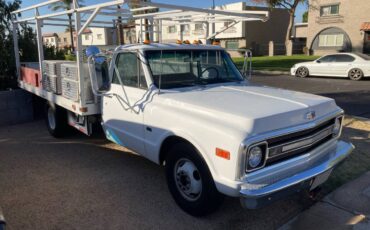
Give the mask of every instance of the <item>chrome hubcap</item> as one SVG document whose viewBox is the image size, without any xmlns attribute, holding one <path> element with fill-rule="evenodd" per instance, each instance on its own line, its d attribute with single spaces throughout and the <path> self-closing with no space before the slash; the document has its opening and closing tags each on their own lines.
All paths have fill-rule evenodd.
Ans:
<svg viewBox="0 0 370 230">
<path fill-rule="evenodd" d="M 190 160 L 183 158 L 179 160 L 178 160 L 175 166 L 174 170 L 174 174 L 176 185 L 182 196 L 186 199 L 190 201 L 194 201 L 198 199 L 200 197 L 202 190 L 202 183 L 199 171 L 196 167 Z"/>
<path fill-rule="evenodd" d="M 54 130 L 56 126 L 55 118 L 53 110 L 49 107 L 48 110 L 48 119 L 49 127 Z"/>
<path fill-rule="evenodd" d="M 350 75 L 352 79 L 358 79 L 362 77 L 362 74 L 360 70 L 356 69 L 352 70 L 351 69 Z"/>
</svg>

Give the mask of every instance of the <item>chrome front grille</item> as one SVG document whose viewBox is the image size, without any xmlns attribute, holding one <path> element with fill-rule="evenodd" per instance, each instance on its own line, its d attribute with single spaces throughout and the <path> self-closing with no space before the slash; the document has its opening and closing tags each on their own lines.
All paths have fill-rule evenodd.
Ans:
<svg viewBox="0 0 370 230">
<path fill-rule="evenodd" d="M 284 159 L 302 154 L 311 150 L 333 138 L 333 130 L 335 119 L 332 119 L 317 126 L 313 128 L 306 130 L 277 137 L 273 138 L 267 140 L 268 146 L 268 156 L 266 161 L 266 165 L 268 165 Z"/>
</svg>

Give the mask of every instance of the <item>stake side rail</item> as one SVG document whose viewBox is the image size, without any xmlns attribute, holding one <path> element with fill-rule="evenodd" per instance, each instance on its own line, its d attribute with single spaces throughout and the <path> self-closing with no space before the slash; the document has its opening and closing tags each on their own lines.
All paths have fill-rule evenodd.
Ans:
<svg viewBox="0 0 370 230">
<path fill-rule="evenodd" d="M 149 33 L 150 37 L 154 40 L 154 33 L 158 34 L 158 42 L 161 42 L 162 37 L 161 33 L 164 20 L 170 24 L 175 22 L 180 25 L 184 23 L 192 24 L 197 23 L 203 23 L 208 28 L 210 23 L 229 22 L 234 25 L 240 22 L 249 21 L 266 21 L 269 17 L 269 12 L 263 11 L 227 10 L 197 8 L 178 5 L 153 2 L 139 2 L 138 8 L 132 9 L 130 7 L 131 0 L 112 0 L 97 4 L 85 6 L 79 6 L 77 0 L 73 0 L 70 9 L 51 13 L 41 14 L 39 10 L 42 7 L 47 7 L 54 3 L 60 2 L 63 0 L 49 0 L 44 2 L 35 4 L 12 12 L 15 57 L 17 68 L 17 74 L 20 87 L 28 91 L 46 99 L 80 115 L 100 114 L 100 103 L 88 104 L 85 99 L 86 97 L 84 89 L 86 72 L 85 74 L 83 66 L 83 49 L 81 36 L 86 28 L 94 26 L 106 28 L 111 28 L 115 27 L 115 17 L 120 16 L 121 20 L 133 20 L 142 22 L 138 34 L 140 42 L 143 42 L 143 34 Z M 20 76 L 20 61 L 17 32 L 19 24 L 24 23 L 35 25 L 36 30 L 39 59 L 40 73 L 43 73 L 42 61 L 44 61 L 42 27 L 45 25 L 62 26 L 67 26 L 67 15 L 72 14 L 72 23 L 77 34 L 76 45 L 76 59 L 79 87 L 79 101 L 75 102 L 41 89 L 38 89 L 21 81 Z M 206 33 L 206 39 L 211 39 L 228 28 L 229 26 L 209 35 L 208 29 Z M 16 18 L 19 14 L 30 11 L 34 11 L 34 16 L 23 18 Z M 148 19 L 150 28 L 145 28 L 142 24 L 143 19 Z M 158 11 L 144 14 L 137 12 L 142 12 L 148 10 L 156 10 Z M 111 17 L 111 20 L 101 20 L 100 17 Z M 82 21 L 82 14 L 89 16 Z M 100 16 L 99 20 L 95 19 Z"/>
</svg>

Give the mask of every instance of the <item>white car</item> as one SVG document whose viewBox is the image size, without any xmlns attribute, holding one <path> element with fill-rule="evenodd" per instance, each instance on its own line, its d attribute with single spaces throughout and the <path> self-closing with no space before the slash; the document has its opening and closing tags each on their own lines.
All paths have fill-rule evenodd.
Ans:
<svg viewBox="0 0 370 230">
<path fill-rule="evenodd" d="M 338 53 L 324 56 L 314 61 L 308 62 L 299 63 L 295 65 L 291 68 L 291 75 L 304 78 L 310 76 L 319 76 L 342 77 L 348 77 L 352 80 L 359 80 L 365 77 L 370 77 L 370 57 L 364 54 L 344 53 Z"/>
</svg>

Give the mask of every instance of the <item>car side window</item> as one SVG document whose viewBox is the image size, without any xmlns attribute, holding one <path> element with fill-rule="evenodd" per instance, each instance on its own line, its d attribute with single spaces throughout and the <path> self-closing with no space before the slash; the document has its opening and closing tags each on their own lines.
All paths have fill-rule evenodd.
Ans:
<svg viewBox="0 0 370 230">
<path fill-rule="evenodd" d="M 144 72 L 142 68 L 142 64 L 140 59 L 137 53 L 135 52 L 124 52 L 126 53 L 121 53 L 117 55 L 116 61 L 116 65 L 118 70 L 119 76 L 117 76 L 117 75 L 115 70 L 113 76 L 112 80 L 112 84 L 120 84 L 120 82 L 118 78 L 119 77 L 124 86 L 134 87 L 139 88 L 146 89 L 147 85 Z"/>
<path fill-rule="evenodd" d="M 356 59 L 355 58 L 349 55 L 337 55 L 336 60 L 336 62 L 352 62 Z"/>
<path fill-rule="evenodd" d="M 325 56 L 318 60 L 321 62 L 324 63 L 335 62 L 336 58 L 335 59 L 335 55 L 329 55 Z"/>
</svg>

